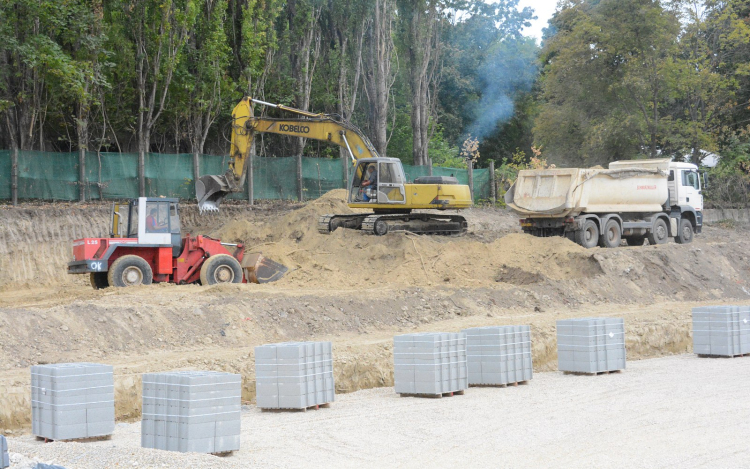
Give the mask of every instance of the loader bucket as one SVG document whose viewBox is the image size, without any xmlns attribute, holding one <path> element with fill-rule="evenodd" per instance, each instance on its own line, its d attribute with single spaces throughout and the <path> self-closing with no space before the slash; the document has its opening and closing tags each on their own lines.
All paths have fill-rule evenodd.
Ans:
<svg viewBox="0 0 750 469">
<path fill-rule="evenodd" d="M 220 176 L 208 175 L 199 178 L 195 183 L 196 197 L 198 204 L 199 212 L 210 211 L 219 211 L 219 205 L 225 196 L 230 194 L 229 185 L 225 176 Z"/>
<path fill-rule="evenodd" d="M 287 267 L 270 259 L 264 257 L 258 253 L 245 255 L 241 264 L 244 271 L 247 282 L 260 284 L 273 282 L 279 280 L 288 271 Z"/>
</svg>

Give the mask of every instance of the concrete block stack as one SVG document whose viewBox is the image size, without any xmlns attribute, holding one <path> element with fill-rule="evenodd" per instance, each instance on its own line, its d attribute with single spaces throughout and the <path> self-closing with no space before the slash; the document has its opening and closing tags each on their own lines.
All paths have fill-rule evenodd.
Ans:
<svg viewBox="0 0 750 469">
<path fill-rule="evenodd" d="M 521 382 L 532 379 L 532 363 L 530 325 L 520 326 L 496 326 L 472 328 L 463 330 L 466 338 L 468 385 L 502 385 Z"/>
<path fill-rule="evenodd" d="M 256 389 L 256 406 L 263 409 L 303 409 L 330 403 L 335 400 L 335 385 L 333 375 L 332 342 L 287 342 L 263 345 L 255 348 Z"/>
<path fill-rule="evenodd" d="M 414 333 L 394 336 L 394 368 L 395 390 L 398 394 L 439 395 L 462 391 L 468 388 L 466 338 L 463 333 Z"/>
<path fill-rule="evenodd" d="M 115 422 L 113 366 L 90 363 L 63 363 L 31 366 L 32 433 L 36 436 L 53 440 L 68 440 L 107 436 L 113 434 Z"/>
<path fill-rule="evenodd" d="M 730 357 L 750 353 L 750 306 L 705 306 L 692 308 L 693 342 L 694 353 L 701 355 L 720 356 Z"/>
<path fill-rule="evenodd" d="M 241 394 L 241 378 L 239 374 L 205 371 L 176 371 L 172 372 L 143 374 L 143 400 L 141 430 L 141 447 L 181 452 L 193 452 L 218 454 L 240 450 Z"/>
<path fill-rule="evenodd" d="M 0 469 L 8 468 L 10 465 L 8 447 L 6 438 L 2 435 L 0 435 Z"/>
<path fill-rule="evenodd" d="M 620 318 L 577 318 L 557 321 L 558 367 L 560 371 L 587 373 L 598 373 L 625 369 L 626 363 L 624 320 Z"/>
</svg>

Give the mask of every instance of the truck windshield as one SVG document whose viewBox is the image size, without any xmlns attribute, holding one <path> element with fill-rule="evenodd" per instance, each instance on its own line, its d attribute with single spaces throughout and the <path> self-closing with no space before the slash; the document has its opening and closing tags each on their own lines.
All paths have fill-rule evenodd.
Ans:
<svg viewBox="0 0 750 469">
<path fill-rule="evenodd" d="M 682 186 L 691 186 L 697 190 L 701 189 L 700 188 L 700 184 L 699 179 L 697 172 L 691 171 L 683 171 L 683 177 Z"/>
</svg>

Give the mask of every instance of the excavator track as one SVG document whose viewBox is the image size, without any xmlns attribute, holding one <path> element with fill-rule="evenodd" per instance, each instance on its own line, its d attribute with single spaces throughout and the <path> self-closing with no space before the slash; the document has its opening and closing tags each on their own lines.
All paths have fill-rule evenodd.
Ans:
<svg viewBox="0 0 750 469">
<path fill-rule="evenodd" d="M 365 218 L 367 218 L 368 214 L 339 215 L 331 214 L 327 214 L 320 217 L 318 221 L 318 231 L 322 234 L 329 234 L 339 228 L 361 229 L 362 223 Z"/>
<path fill-rule="evenodd" d="M 379 214 L 367 216 L 362 222 L 361 230 L 371 234 L 382 236 L 389 232 L 409 232 L 419 234 L 460 236 L 466 233 L 468 224 L 465 218 L 459 215 L 443 215 L 427 213 L 412 213 L 410 214 L 389 214 L 383 215 Z"/>
</svg>

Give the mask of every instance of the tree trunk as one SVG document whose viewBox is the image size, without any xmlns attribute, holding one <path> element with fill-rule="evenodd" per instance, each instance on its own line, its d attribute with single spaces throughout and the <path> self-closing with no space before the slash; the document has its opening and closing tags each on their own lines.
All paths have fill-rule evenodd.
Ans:
<svg viewBox="0 0 750 469">
<path fill-rule="evenodd" d="M 303 30 L 296 30 L 297 1 L 293 0 L 288 3 L 288 22 L 291 36 L 298 38 L 297 43 L 291 45 L 291 71 L 296 83 L 295 98 L 297 108 L 307 111 L 309 109 L 312 81 L 316 64 L 320 54 L 321 46 L 321 36 L 318 22 L 322 11 L 322 7 L 313 7 L 309 20 L 302 26 Z M 296 156 L 302 154 L 307 139 L 295 138 L 293 145 L 293 151 Z"/>
<path fill-rule="evenodd" d="M 413 160 L 415 165 L 426 166 L 430 164 L 428 149 L 430 134 L 430 118 L 433 113 L 436 100 L 430 93 L 430 87 L 437 88 L 437 70 L 440 48 L 438 25 L 439 17 L 437 7 L 434 1 L 420 2 L 408 1 L 400 4 L 405 16 L 406 26 L 407 49 L 409 61 L 409 82 L 411 90 L 412 104 L 411 122 L 412 128 Z"/>
<path fill-rule="evenodd" d="M 388 106 L 390 91 L 394 81 L 394 75 L 391 69 L 391 60 L 395 49 L 392 38 L 393 6 L 388 0 L 375 0 L 373 21 L 370 26 L 368 37 L 368 65 L 365 82 L 369 108 L 369 123 L 372 142 L 381 156 L 386 156 L 388 140 L 387 135 L 387 126 Z"/>
</svg>

